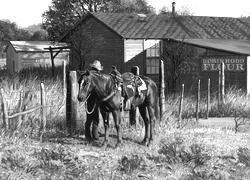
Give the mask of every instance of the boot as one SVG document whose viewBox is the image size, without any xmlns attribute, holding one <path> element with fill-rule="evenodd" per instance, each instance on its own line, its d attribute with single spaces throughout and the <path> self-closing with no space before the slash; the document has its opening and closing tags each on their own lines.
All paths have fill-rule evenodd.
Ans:
<svg viewBox="0 0 250 180">
<path fill-rule="evenodd" d="M 98 128 L 98 124 L 93 123 L 92 128 L 92 137 L 94 140 L 98 140 L 99 138 Z"/>
</svg>

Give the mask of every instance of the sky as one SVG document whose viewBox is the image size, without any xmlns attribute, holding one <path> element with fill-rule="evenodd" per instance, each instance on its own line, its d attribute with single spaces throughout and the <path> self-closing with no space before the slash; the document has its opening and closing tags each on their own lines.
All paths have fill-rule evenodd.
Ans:
<svg viewBox="0 0 250 180">
<path fill-rule="evenodd" d="M 204 0 L 171 0 L 173 1 L 165 0 L 147 0 L 149 4 L 153 6 L 157 10 L 158 10 L 165 6 L 171 11 L 172 7 L 172 2 L 175 1 L 176 3 L 176 11 L 182 10 L 184 9 L 189 11 L 192 15 L 199 16 L 212 16 L 229 17 L 233 17 L 250 16 L 250 0 Z M 51 4 L 52 0 L 0 0 L 0 19 L 7 19 L 11 21 L 16 23 L 20 27 L 26 27 L 35 24 L 42 23 L 42 15 L 48 8 Z"/>
</svg>

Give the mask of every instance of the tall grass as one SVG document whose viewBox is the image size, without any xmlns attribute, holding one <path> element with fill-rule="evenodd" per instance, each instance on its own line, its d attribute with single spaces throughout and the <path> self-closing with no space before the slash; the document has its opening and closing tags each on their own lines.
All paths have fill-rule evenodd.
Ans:
<svg viewBox="0 0 250 180">
<path fill-rule="evenodd" d="M 33 69 L 10 76 L 5 72 L 0 72 L 1 87 L 4 89 L 7 99 L 10 113 L 18 112 L 19 94 L 20 90 L 30 93 L 28 104 L 28 108 L 40 104 L 40 84 L 42 81 L 45 85 L 46 99 L 46 105 L 53 105 L 53 107 L 47 109 L 47 140 L 41 144 L 36 138 L 36 128 L 38 127 L 40 118 L 40 110 L 23 117 L 23 123 L 19 129 L 16 129 L 14 134 L 9 134 L 3 129 L 0 130 L 0 179 L 113 179 L 231 179 L 248 179 L 250 175 L 249 167 L 250 163 L 250 138 L 249 133 L 240 133 L 236 134 L 232 131 L 228 130 L 202 128 L 194 125 L 196 100 L 194 96 L 184 97 L 183 112 L 183 119 L 186 119 L 186 124 L 190 128 L 175 129 L 177 123 L 179 100 L 176 95 L 167 96 L 166 111 L 160 124 L 156 131 L 154 142 L 150 147 L 141 146 L 138 142 L 142 141 L 144 134 L 144 127 L 143 123 L 138 123 L 136 127 L 130 128 L 127 122 L 122 122 L 124 145 L 115 149 L 112 148 L 112 144 L 115 138 L 111 137 L 111 148 L 104 150 L 94 144 L 89 144 L 81 138 L 70 138 L 66 136 L 65 125 L 65 107 L 62 103 L 63 101 L 62 86 L 62 76 L 59 68 L 56 76 L 52 77 L 49 72 L 39 69 Z M 244 92 L 234 89 L 230 89 L 226 94 L 224 106 L 218 108 L 216 97 L 212 98 L 210 116 L 239 116 L 246 113 L 248 118 L 249 106 L 249 98 Z M 204 116 L 206 109 L 206 101 L 204 97 L 201 100 L 201 116 Z M 115 134 L 113 124 L 111 124 L 111 134 Z M 102 125 L 99 130 L 102 131 Z M 2 123 L 2 116 L 0 120 Z"/>
</svg>

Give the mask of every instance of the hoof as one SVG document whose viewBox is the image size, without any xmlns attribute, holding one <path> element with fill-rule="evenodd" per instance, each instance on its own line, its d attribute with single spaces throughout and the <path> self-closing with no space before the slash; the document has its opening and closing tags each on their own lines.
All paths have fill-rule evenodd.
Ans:
<svg viewBox="0 0 250 180">
<path fill-rule="evenodd" d="M 149 140 L 145 139 L 139 144 L 146 146 L 149 146 L 150 142 Z"/>
<path fill-rule="evenodd" d="M 119 143 L 118 141 L 115 147 L 116 148 L 122 147 L 123 146 L 123 142 L 121 140 Z"/>
</svg>

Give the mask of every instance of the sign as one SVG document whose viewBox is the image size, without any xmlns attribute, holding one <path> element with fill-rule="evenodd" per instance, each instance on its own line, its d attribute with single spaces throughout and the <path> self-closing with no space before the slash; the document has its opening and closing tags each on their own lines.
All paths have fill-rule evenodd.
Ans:
<svg viewBox="0 0 250 180">
<path fill-rule="evenodd" d="M 221 62 L 224 62 L 225 64 L 225 71 L 233 71 L 240 72 L 245 71 L 246 67 L 245 63 L 245 59 L 244 57 L 232 56 L 230 57 L 206 57 L 202 59 L 201 66 L 201 70 L 204 71 L 219 71 L 221 68 Z"/>
</svg>

